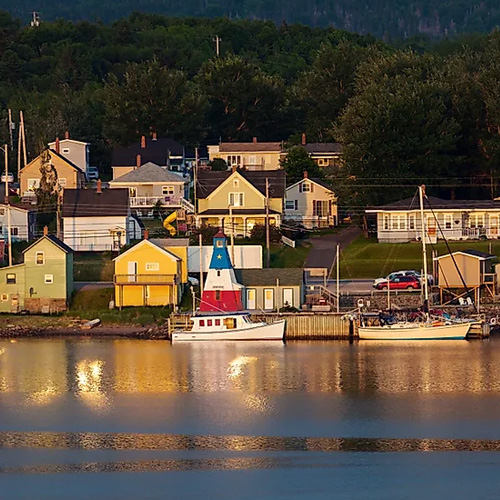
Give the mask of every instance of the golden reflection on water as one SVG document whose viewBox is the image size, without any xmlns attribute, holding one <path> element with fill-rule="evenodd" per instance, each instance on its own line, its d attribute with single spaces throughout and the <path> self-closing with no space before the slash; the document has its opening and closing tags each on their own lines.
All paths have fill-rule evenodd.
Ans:
<svg viewBox="0 0 500 500">
<path fill-rule="evenodd" d="M 342 342 L 290 343 L 284 345 L 253 343 L 215 343 L 172 345 L 167 342 L 118 340 L 108 341 L 58 339 L 54 340 L 24 340 L 14 343 L 0 340 L 0 393 L 24 393 L 26 406 L 40 406 L 52 403 L 65 392 L 74 392 L 86 405 L 97 411 L 106 411 L 111 394 L 207 392 L 229 391 L 240 394 L 240 399 L 246 407 L 265 413 L 269 408 L 269 402 L 262 394 L 293 392 L 328 393 L 422 393 L 437 394 L 466 392 L 471 393 L 500 392 L 500 341 L 480 342 L 453 341 L 415 342 L 361 342 L 350 345 Z"/>
</svg>

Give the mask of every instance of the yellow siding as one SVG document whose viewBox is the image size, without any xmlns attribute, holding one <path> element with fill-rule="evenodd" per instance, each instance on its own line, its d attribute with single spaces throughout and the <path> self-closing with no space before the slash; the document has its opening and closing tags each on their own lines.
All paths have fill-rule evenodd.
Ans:
<svg viewBox="0 0 500 500">
<path fill-rule="evenodd" d="M 187 258 L 188 252 L 187 247 L 181 247 L 175 246 L 173 247 L 166 247 L 166 249 L 175 255 L 181 258 L 183 260 L 180 262 L 181 274 L 181 283 L 188 283 L 188 265 Z"/>
<path fill-rule="evenodd" d="M 66 179 L 66 183 L 64 187 L 69 188 L 79 188 L 83 187 L 84 180 L 84 173 L 76 169 L 63 159 L 50 152 L 50 161 L 57 171 L 58 179 Z M 22 169 L 20 173 L 20 188 L 22 194 L 28 190 L 28 179 L 41 179 L 41 174 L 40 169 L 42 160 L 40 155 Z"/>
<path fill-rule="evenodd" d="M 149 306 L 162 306 L 172 304 L 175 298 L 172 285 L 150 285 L 146 286 L 134 285 L 115 285 L 115 303 L 117 307 L 123 307 L 134 306 L 138 307 Z"/>
</svg>

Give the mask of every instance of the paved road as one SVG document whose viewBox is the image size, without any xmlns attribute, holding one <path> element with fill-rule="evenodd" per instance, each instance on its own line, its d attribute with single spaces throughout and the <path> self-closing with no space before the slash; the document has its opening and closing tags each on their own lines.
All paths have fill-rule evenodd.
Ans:
<svg viewBox="0 0 500 500">
<path fill-rule="evenodd" d="M 352 225 L 335 234 L 324 235 L 318 238 L 311 238 L 309 241 L 313 247 L 308 256 L 304 265 L 304 268 L 325 268 L 331 270 L 335 261 L 337 244 L 340 244 L 341 251 L 362 233 L 362 231 L 358 226 Z"/>
</svg>

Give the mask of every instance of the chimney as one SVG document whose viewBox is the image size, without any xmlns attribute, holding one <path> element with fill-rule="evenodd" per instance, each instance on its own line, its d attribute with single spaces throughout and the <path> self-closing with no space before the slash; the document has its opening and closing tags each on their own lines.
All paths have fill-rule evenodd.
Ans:
<svg viewBox="0 0 500 500">
<path fill-rule="evenodd" d="M 157 141 L 157 134 L 158 133 L 154 132 L 152 134 L 152 139 L 153 141 Z"/>
<path fill-rule="evenodd" d="M 43 231 L 43 235 L 46 236 L 48 235 L 48 226 L 44 226 Z"/>
<path fill-rule="evenodd" d="M 308 172 L 306 171 L 303 172 L 304 179 L 307 179 L 308 177 Z"/>
<path fill-rule="evenodd" d="M 55 145 L 55 149 L 56 153 L 60 154 L 60 142 L 59 137 L 56 137 Z"/>
<path fill-rule="evenodd" d="M 102 194 L 102 183 L 101 179 L 98 179 L 97 182 L 96 189 L 96 193 L 98 194 Z"/>
<path fill-rule="evenodd" d="M 302 133 L 302 145 L 306 146 L 305 145 L 307 144 L 306 135 L 305 133 Z"/>
<path fill-rule="evenodd" d="M 235 163 L 231 168 L 232 172 L 236 172 L 237 168 L 237 166 Z"/>
<path fill-rule="evenodd" d="M 145 229 L 144 232 L 144 239 L 147 240 L 149 239 L 149 233 L 148 229 Z"/>
<path fill-rule="evenodd" d="M 141 165 L 141 156 L 139 153 L 136 157 L 136 167 L 140 167 Z"/>
<path fill-rule="evenodd" d="M 255 135 L 253 138 L 253 142 L 254 144 L 257 143 L 257 138 Z"/>
<path fill-rule="evenodd" d="M 69 131 L 65 131 L 65 139 L 70 139 L 70 136 Z"/>
<path fill-rule="evenodd" d="M 146 137 L 143 135 L 141 138 L 141 148 L 144 149 L 146 148 Z"/>
</svg>

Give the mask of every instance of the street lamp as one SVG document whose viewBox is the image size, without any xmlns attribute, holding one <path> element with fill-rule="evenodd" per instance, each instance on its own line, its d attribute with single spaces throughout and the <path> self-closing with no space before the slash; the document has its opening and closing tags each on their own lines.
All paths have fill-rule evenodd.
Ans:
<svg viewBox="0 0 500 500">
<path fill-rule="evenodd" d="M 10 205 L 8 181 L 8 145 L 5 143 L 4 147 L 0 147 L 0 149 L 4 151 L 5 171 L 5 202 L 7 206 L 8 233 L 7 237 L 8 239 L 8 250 L 9 266 L 12 266 L 12 247 L 11 224 L 11 216 Z"/>
</svg>

